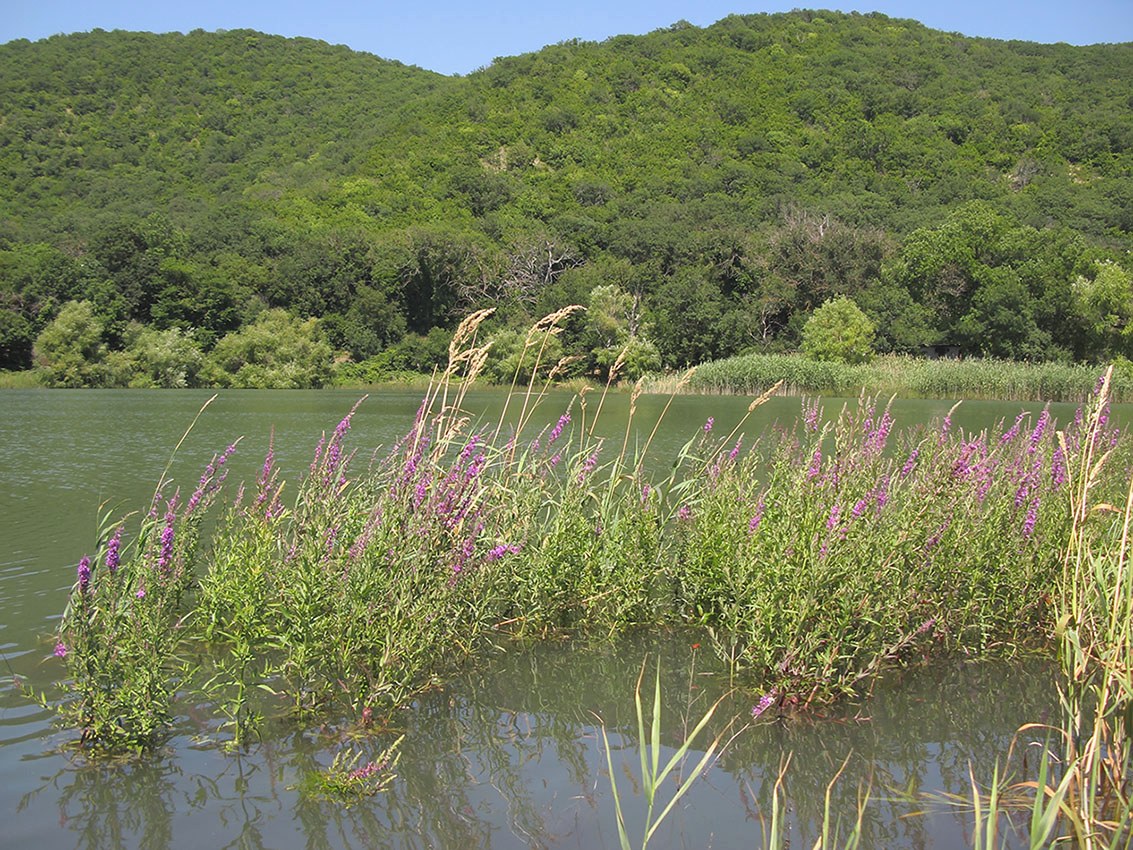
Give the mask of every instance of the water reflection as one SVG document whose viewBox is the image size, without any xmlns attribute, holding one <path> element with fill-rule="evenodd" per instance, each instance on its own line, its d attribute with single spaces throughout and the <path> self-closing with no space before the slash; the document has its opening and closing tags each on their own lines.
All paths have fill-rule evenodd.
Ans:
<svg viewBox="0 0 1133 850">
<path fill-rule="evenodd" d="M 501 648 L 453 673 L 447 682 L 392 718 L 395 728 L 369 736 L 356 727 L 325 727 L 298 733 L 284 720 L 247 754 L 192 743 L 193 722 L 183 717 L 179 734 L 163 754 L 116 765 L 89 765 L 41 753 L 36 764 L 61 763 L 55 775 L 24 796 L 17 814 L 16 833 L 48 846 L 107 848 L 221 847 L 430 848 L 618 847 L 600 724 L 608 729 L 617 779 L 631 828 L 644 820 L 633 691 L 643 658 L 661 658 L 663 760 L 677 748 L 714 699 L 731 688 L 724 671 L 696 647 L 695 633 L 637 635 L 613 645 L 556 641 Z M 698 744 L 722 733 L 730 744 L 651 842 L 656 847 L 759 846 L 760 820 L 769 817 L 772 790 L 782 759 L 792 754 L 785 786 L 793 846 L 810 846 L 821 830 L 825 787 L 849 754 L 848 770 L 831 792 L 835 816 L 852 821 L 862 782 L 872 782 L 872 798 L 863 818 L 863 846 L 937 848 L 970 846 L 969 819 L 964 813 L 906 817 L 924 803 L 920 793 L 945 791 L 967 796 L 969 764 L 986 780 L 1020 725 L 1058 711 L 1049 667 L 956 663 L 884 680 L 869 699 L 821 717 L 749 720 L 753 694 L 731 693 Z M 397 779 L 387 791 L 351 807 L 306 796 L 299 789 L 305 776 L 329 764 L 342 748 L 376 755 L 403 731 L 406 735 Z"/>
</svg>

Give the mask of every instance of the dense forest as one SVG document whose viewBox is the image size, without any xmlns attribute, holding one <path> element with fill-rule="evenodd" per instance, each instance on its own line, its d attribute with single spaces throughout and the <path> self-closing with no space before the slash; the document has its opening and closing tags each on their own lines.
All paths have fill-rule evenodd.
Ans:
<svg viewBox="0 0 1133 850">
<path fill-rule="evenodd" d="M 568 303 L 584 305 L 553 343 L 568 375 L 605 375 L 616 360 L 624 377 L 746 352 L 798 351 L 806 322 L 830 299 L 847 297 L 872 325 L 874 350 L 918 352 L 930 343 L 1001 359 L 1098 361 L 1133 353 L 1133 44 L 1079 47 L 971 38 L 876 14 L 795 11 L 790 14 L 731 16 L 703 29 L 682 22 L 647 35 L 559 43 L 534 53 L 500 59 L 465 77 L 448 77 L 321 42 L 241 31 L 159 34 L 101 31 L 0 45 L 0 369 L 32 370 L 47 384 L 66 386 L 319 386 L 343 375 L 366 381 L 441 360 L 456 321 L 481 305 L 499 308 L 482 330 L 495 339 L 488 374 L 507 377 L 523 353 L 523 328 Z"/>
</svg>

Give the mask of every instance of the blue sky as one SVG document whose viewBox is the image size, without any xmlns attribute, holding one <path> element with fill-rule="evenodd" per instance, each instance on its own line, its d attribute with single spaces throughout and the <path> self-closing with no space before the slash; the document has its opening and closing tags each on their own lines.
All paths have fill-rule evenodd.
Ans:
<svg viewBox="0 0 1133 850">
<path fill-rule="evenodd" d="M 599 40 L 622 33 L 641 34 L 683 19 L 703 27 L 729 14 L 785 11 L 811 5 L 791 0 L 777 4 L 722 0 L 629 0 L 576 0 L 570 4 L 535 0 L 417 0 L 413 3 L 346 0 L 194 0 L 185 3 L 156 0 L 0 0 L 0 44 L 16 38 L 38 39 L 55 34 L 102 28 L 161 32 L 248 28 L 281 35 L 313 37 L 444 73 L 468 73 L 496 57 L 536 50 L 547 44 L 571 38 Z M 933 28 L 976 36 L 1078 44 L 1133 40 L 1133 0 L 1030 0 L 954 0 L 877 0 L 870 5 L 843 5 L 815 2 L 812 7 L 882 12 L 891 16 L 916 19 Z"/>
</svg>

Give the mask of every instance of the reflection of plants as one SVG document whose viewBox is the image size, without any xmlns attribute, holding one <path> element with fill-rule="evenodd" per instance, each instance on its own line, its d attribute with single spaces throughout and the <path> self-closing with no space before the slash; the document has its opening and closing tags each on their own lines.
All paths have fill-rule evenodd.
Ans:
<svg viewBox="0 0 1133 850">
<path fill-rule="evenodd" d="M 856 817 L 846 836 L 842 836 L 843 821 L 840 816 L 831 824 L 832 802 L 832 791 L 849 764 L 852 753 L 847 755 L 841 766 L 826 786 L 821 833 L 812 846 L 812 850 L 833 850 L 840 846 L 845 850 L 856 850 L 861 846 L 864 815 L 870 799 L 872 780 L 859 784 L 855 810 Z M 785 788 L 787 773 L 794 754 L 788 754 L 781 759 L 777 776 L 772 788 L 769 821 L 760 814 L 762 846 L 765 850 L 780 850 L 791 846 L 789 831 L 790 827 L 786 814 L 787 797 Z"/>
<path fill-rule="evenodd" d="M 644 661 L 635 690 L 635 706 L 637 719 L 642 785 L 647 807 L 640 847 L 645 847 L 665 818 L 705 769 L 720 743 L 722 734 L 712 741 L 698 763 L 681 781 L 665 808 L 654 818 L 653 814 L 657 792 L 671 772 L 682 764 L 692 743 L 713 716 L 723 697 L 711 706 L 664 767 L 660 768 L 661 689 L 660 684 L 660 661 L 656 672 L 650 738 L 645 737 L 645 723 L 641 697 L 641 687 L 645 666 Z M 616 782 L 611 750 L 604 725 L 602 730 L 612 793 L 616 809 L 619 840 L 623 850 L 628 850 L 631 846 Z"/>
<path fill-rule="evenodd" d="M 401 735 L 377 757 L 360 764 L 364 755 L 362 751 L 350 752 L 343 750 L 336 754 L 329 768 L 309 774 L 301 790 L 310 796 L 342 802 L 349 806 L 386 789 L 397 776 L 395 771 L 401 755 L 400 746 L 405 736 Z"/>
</svg>

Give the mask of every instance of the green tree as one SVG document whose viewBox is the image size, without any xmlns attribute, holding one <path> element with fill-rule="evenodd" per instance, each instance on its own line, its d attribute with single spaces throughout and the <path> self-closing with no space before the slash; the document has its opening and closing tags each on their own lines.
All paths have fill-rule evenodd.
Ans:
<svg viewBox="0 0 1133 850">
<path fill-rule="evenodd" d="M 329 382 L 332 374 L 332 352 L 330 346 L 321 339 L 315 319 L 302 320 L 291 316 L 284 310 L 276 308 L 264 312 L 251 324 L 222 338 L 211 353 L 210 361 L 220 370 L 212 376 L 219 383 L 229 386 L 255 388 L 318 388 Z"/>
<path fill-rule="evenodd" d="M 1079 277 L 1074 287 L 1077 302 L 1088 336 L 1088 352 L 1091 357 L 1101 360 L 1107 360 L 1117 356 L 1133 357 L 1133 274 L 1111 260 L 1096 263 L 1096 271 L 1093 278 Z"/>
<path fill-rule="evenodd" d="M 827 301 L 813 313 L 804 326 L 802 334 L 802 351 L 808 357 L 818 360 L 847 362 L 853 364 L 867 362 L 872 358 L 875 328 L 872 322 L 850 298 L 843 296 Z"/>
<path fill-rule="evenodd" d="M 58 387 L 80 387 L 101 386 L 106 378 L 105 363 L 107 348 L 102 338 L 103 326 L 96 316 L 91 303 L 87 301 L 72 301 L 65 304 L 58 315 L 38 336 L 35 343 L 35 357 L 44 367 L 46 385 Z"/>
<path fill-rule="evenodd" d="M 1050 336 L 1036 324 L 1034 300 L 1015 272 L 1008 268 L 987 269 L 981 276 L 983 280 L 973 299 L 970 311 L 961 319 L 956 328 L 957 339 L 969 350 L 983 355 L 1007 359 L 1041 359 L 1051 344 Z"/>
<path fill-rule="evenodd" d="M 633 381 L 646 372 L 659 369 L 661 365 L 660 351 L 649 337 L 649 326 L 644 322 L 641 300 L 625 292 L 616 283 L 596 287 L 590 292 L 587 311 L 584 315 L 583 345 L 589 349 L 593 370 L 602 381 L 608 380 L 611 369 L 618 363 L 617 378 Z"/>
<path fill-rule="evenodd" d="M 132 387 L 186 388 L 200 386 L 205 359 L 199 346 L 191 334 L 176 327 L 160 330 L 137 325 L 126 351 L 132 370 L 127 382 Z"/>
<path fill-rule="evenodd" d="M 32 345 L 35 338 L 31 323 L 21 314 L 12 310 L 0 308 L 0 369 L 19 370 L 28 368 L 31 364 Z"/>
</svg>

